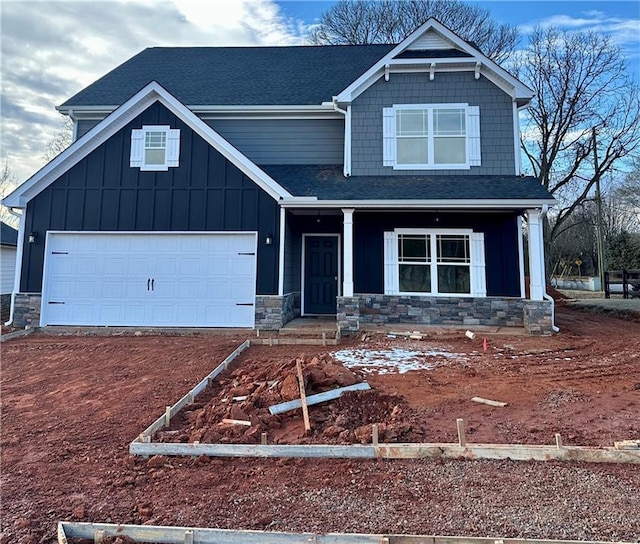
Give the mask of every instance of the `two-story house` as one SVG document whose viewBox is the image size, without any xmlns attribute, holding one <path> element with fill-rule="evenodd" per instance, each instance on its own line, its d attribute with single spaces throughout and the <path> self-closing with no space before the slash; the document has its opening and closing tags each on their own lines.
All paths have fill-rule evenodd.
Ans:
<svg viewBox="0 0 640 544">
<path fill-rule="evenodd" d="M 181 327 L 237 327 L 277 329 L 296 316 L 334 315 L 344 333 L 370 323 L 523 325 L 533 334 L 552 332 L 552 302 L 545 292 L 542 218 L 554 200 L 535 178 L 520 175 L 519 113 L 531 100 L 533 91 L 437 21 L 432 18 L 398 45 L 186 48 L 150 48 L 138 54 L 58 107 L 75 121 L 75 143 L 3 200 L 6 206 L 23 209 L 19 235 L 20 288 L 13 298 L 13 324 Z M 528 260 L 523 243 L 523 220 L 528 234 Z M 531 286 L 525 286 L 525 260 Z"/>
</svg>

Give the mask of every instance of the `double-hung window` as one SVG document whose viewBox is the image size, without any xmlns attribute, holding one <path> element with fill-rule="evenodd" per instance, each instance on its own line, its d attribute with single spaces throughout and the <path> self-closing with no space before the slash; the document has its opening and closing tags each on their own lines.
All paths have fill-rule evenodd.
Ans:
<svg viewBox="0 0 640 544">
<path fill-rule="evenodd" d="M 391 166 L 395 169 L 467 169 L 480 164 L 479 107 L 465 104 L 441 104 L 439 105 L 397 105 L 383 110 L 383 162 L 385 166 Z"/>
<path fill-rule="evenodd" d="M 484 235 L 467 230 L 450 229 L 446 230 L 420 229 L 396 229 L 396 231 L 385 233 L 385 294 L 461 296 L 486 296 L 486 288 L 484 250 Z"/>
<path fill-rule="evenodd" d="M 131 147 L 130 166 L 139 168 L 143 171 L 165 171 L 172 167 L 179 167 L 180 129 L 173 129 L 165 125 L 151 126 L 153 125 L 132 130 Z"/>
</svg>

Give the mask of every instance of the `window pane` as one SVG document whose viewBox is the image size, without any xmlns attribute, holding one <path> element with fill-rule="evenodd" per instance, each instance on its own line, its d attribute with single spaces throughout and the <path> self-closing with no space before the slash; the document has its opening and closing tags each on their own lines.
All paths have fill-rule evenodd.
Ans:
<svg viewBox="0 0 640 544">
<path fill-rule="evenodd" d="M 422 136 L 427 134 L 428 127 L 427 120 L 427 111 L 423 110 L 400 110 L 396 112 L 396 131 L 398 136 Z"/>
<path fill-rule="evenodd" d="M 438 277 L 438 293 L 454 293 L 459 294 L 470 293 L 470 266 L 442 265 L 438 265 L 437 275 Z"/>
<path fill-rule="evenodd" d="M 437 164 L 466 164 L 466 139 L 463 137 L 436 137 L 434 140 L 434 162 Z"/>
<path fill-rule="evenodd" d="M 163 131 L 157 131 L 153 132 L 145 132 L 145 148 L 162 148 L 166 147 L 166 133 Z"/>
<path fill-rule="evenodd" d="M 470 262 L 469 243 L 469 236 L 447 235 L 438 235 L 437 240 L 438 262 L 461 262 L 468 263 Z"/>
<path fill-rule="evenodd" d="M 396 159 L 398 164 L 427 164 L 428 160 L 427 143 L 427 138 L 399 138 L 397 141 L 397 155 Z"/>
<path fill-rule="evenodd" d="M 165 149 L 145 149 L 145 165 L 165 165 Z"/>
<path fill-rule="evenodd" d="M 399 261 L 404 262 L 410 261 L 419 262 L 427 262 L 429 257 L 430 249 L 427 235 L 401 235 L 399 237 L 398 252 L 399 250 Z"/>
<path fill-rule="evenodd" d="M 465 121 L 466 113 L 464 109 L 440 109 L 434 111 L 434 135 L 442 135 L 463 136 L 466 134 L 465 129 Z"/>
<path fill-rule="evenodd" d="M 430 265 L 399 265 L 399 290 L 402 292 L 422 292 L 426 293 L 431 292 L 431 269 Z"/>
</svg>

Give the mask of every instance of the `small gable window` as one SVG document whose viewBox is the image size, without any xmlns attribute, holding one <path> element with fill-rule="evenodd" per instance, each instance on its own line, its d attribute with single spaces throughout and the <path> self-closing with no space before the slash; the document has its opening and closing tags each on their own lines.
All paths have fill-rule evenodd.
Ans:
<svg viewBox="0 0 640 544">
<path fill-rule="evenodd" d="M 159 125 L 157 126 L 144 126 L 140 129 L 132 129 L 130 166 L 139 168 L 143 171 L 166 171 L 171 167 L 179 167 L 180 129 L 172 129 L 167 125 Z"/>
<path fill-rule="evenodd" d="M 384 166 L 391 166 L 395 169 L 413 169 L 417 170 L 432 169 L 468 169 L 472 166 L 480 166 L 479 107 L 465 104 L 442 104 L 440 105 L 397 105 L 383 110 L 383 156 Z"/>
</svg>

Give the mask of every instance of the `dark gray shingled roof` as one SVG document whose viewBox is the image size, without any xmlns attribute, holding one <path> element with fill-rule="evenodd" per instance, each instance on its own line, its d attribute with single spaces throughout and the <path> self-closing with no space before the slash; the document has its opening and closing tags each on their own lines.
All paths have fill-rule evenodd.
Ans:
<svg viewBox="0 0 640 544">
<path fill-rule="evenodd" d="M 1 245 L 17 246 L 18 231 L 7 224 L 3 222 L 0 222 L 0 241 Z"/>
<path fill-rule="evenodd" d="M 352 176 L 345 179 L 341 166 L 325 165 L 265 165 L 260 167 L 294 196 L 314 196 L 321 200 L 482 200 L 552 200 L 553 198 L 535 177 L 478 175 L 438 176 Z"/>
<path fill-rule="evenodd" d="M 387 44 L 354 46 L 316 46 L 148 48 L 113 70 L 66 101 L 61 107 L 120 105 L 152 81 L 156 81 L 184 104 L 191 106 L 200 105 L 317 105 L 329 101 L 366 71 L 395 46 Z"/>
</svg>

